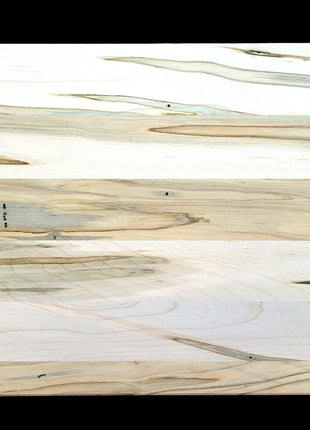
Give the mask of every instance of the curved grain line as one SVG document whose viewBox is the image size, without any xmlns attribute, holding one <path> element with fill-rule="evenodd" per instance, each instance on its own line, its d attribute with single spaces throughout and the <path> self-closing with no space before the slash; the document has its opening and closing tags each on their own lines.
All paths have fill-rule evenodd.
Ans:
<svg viewBox="0 0 310 430">
<path fill-rule="evenodd" d="M 132 259 L 132 256 L 112 255 L 107 255 L 103 256 L 79 257 L 50 257 L 32 258 L 28 257 L 8 258 L 0 258 L 0 265 L 15 265 L 36 264 L 69 264 L 90 262 L 97 261 L 102 261 L 121 260 Z"/>
<path fill-rule="evenodd" d="M 217 345 L 212 344 L 191 339 L 178 337 L 169 337 L 169 339 L 179 343 L 185 344 L 193 347 L 209 351 L 210 352 L 218 354 L 248 361 L 292 361 L 296 362 L 301 360 L 282 358 L 265 356 L 246 352 L 239 350 Z"/>
<path fill-rule="evenodd" d="M 184 124 L 180 125 L 159 127 L 152 127 L 147 130 L 149 131 L 159 133 L 207 137 L 236 138 L 247 138 L 287 140 L 295 140 L 310 141 L 310 128 L 308 127 L 295 125 L 249 125 L 250 124 L 242 125 L 243 124 L 222 125 L 188 124 L 189 125 Z M 294 131 L 294 133 L 296 129 L 296 135 L 288 135 L 287 132 Z"/>
<path fill-rule="evenodd" d="M 139 57 L 99 57 L 102 59 L 109 61 L 118 61 L 134 63 L 170 70 L 194 73 L 203 73 L 210 74 L 230 80 L 260 84 L 288 86 L 301 87 L 310 88 L 310 75 L 277 72 L 253 70 L 249 69 L 243 69 L 217 63 L 200 61 L 182 61 L 174 60 Z"/>
<path fill-rule="evenodd" d="M 29 163 L 25 161 L 16 160 L 14 159 L 0 158 L 0 165 L 29 165 Z"/>
</svg>

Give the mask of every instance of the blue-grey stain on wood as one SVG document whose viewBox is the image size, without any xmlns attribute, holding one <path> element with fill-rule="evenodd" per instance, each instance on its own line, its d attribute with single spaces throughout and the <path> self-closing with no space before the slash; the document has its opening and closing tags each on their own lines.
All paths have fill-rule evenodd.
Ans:
<svg viewBox="0 0 310 430">
<path fill-rule="evenodd" d="M 55 229 L 68 228 L 73 226 L 77 228 L 94 219 L 94 217 L 87 215 L 65 213 L 59 214 L 40 206 L 28 203 L 13 202 L 9 202 L 10 210 L 9 216 L 10 228 L 42 228 Z"/>
</svg>

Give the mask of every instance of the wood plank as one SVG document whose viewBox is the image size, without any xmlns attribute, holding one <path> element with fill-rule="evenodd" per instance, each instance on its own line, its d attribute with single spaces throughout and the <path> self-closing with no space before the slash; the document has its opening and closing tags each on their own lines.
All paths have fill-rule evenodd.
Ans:
<svg viewBox="0 0 310 430">
<path fill-rule="evenodd" d="M 250 120 L 242 115 L 237 120 L 224 115 L 216 119 L 208 116 L 186 116 L 177 114 L 165 117 L 136 114 L 135 116 L 115 113 L 104 114 L 99 112 L 84 113 L 74 112 L 43 112 L 39 114 L 32 114 L 24 107 L 21 114 L 10 113 L 10 109 L 2 108 L 0 118 L 0 155 L 3 162 L 0 171 L 0 178 L 55 178 L 166 179 L 182 178 L 189 179 L 220 178 L 309 178 L 310 165 L 309 134 L 308 117 L 261 117 Z M 4 160 L 18 160 L 9 163 Z"/>
<path fill-rule="evenodd" d="M 310 44 L 294 44 L 13 45 L 0 45 L 0 395 L 133 394 L 309 394 L 310 332 L 310 271 L 309 267 L 310 235 L 310 143 Z"/>
<path fill-rule="evenodd" d="M 267 47 L 222 44 L 132 45 L 44 45 L 0 45 L 1 66 L 0 71 L 0 178 L 84 178 L 135 179 L 274 178 L 310 178 L 309 120 L 310 104 L 310 72 L 309 49 L 307 45 L 275 45 Z"/>
<path fill-rule="evenodd" d="M 1 361 L 27 362 L 36 361 L 217 361 L 221 362 L 268 361 L 285 362 L 310 360 L 309 347 L 309 285 L 310 274 L 307 259 L 310 243 L 289 241 L 275 242 L 145 241 L 29 241 L 7 242 L 0 252 L 0 325 Z"/>
<path fill-rule="evenodd" d="M 29 299 L 49 300 L 59 297 L 69 301 L 74 298 L 92 299 L 131 300 L 133 294 L 135 299 L 160 300 L 196 300 L 259 301 L 309 301 L 310 287 L 310 268 L 308 261 L 310 241 L 123 241 L 59 240 L 37 241 L 2 241 L 0 251 L 0 272 L 1 276 L 0 293 L 2 301 Z"/>
<path fill-rule="evenodd" d="M 133 181 L 113 180 L 45 180 L 0 180 L 0 203 L 1 217 L 0 230 L 2 238 L 73 239 L 97 238 L 102 239 L 128 239 L 221 240 L 310 240 L 309 214 L 310 210 L 310 180 L 137 180 Z"/>
<path fill-rule="evenodd" d="M 132 362 L 121 361 L 105 362 L 57 362 L 28 362 L 24 363 L 8 362 L 2 362 L 0 366 L 0 395 L 4 396 L 17 395 L 148 395 L 183 395 L 230 394 L 286 394 L 308 394 L 310 389 L 310 363 L 302 361 L 282 362 L 266 361 L 262 362 L 222 363 L 209 361 L 191 362 L 142 362 L 138 361 Z"/>
<path fill-rule="evenodd" d="M 2 60 L 0 72 L 3 106 L 22 106 L 58 108 L 92 108 L 101 106 L 103 110 L 120 112 L 128 110 L 135 110 L 141 106 L 128 106 L 128 100 L 119 100 L 117 104 L 106 103 L 97 103 L 91 100 L 73 99 L 64 95 L 79 94 L 137 97 L 152 100 L 218 107 L 226 108 L 231 111 L 247 112 L 259 115 L 265 112 L 269 115 L 302 114 L 309 114 L 308 92 L 310 63 L 309 58 L 309 44 L 217 44 L 178 44 L 108 44 L 0 45 L 0 53 Z M 143 107 L 147 112 L 152 111 L 153 105 L 147 108 Z M 261 82 L 264 74 L 269 82 Z M 255 93 L 257 100 L 252 100 Z"/>
</svg>

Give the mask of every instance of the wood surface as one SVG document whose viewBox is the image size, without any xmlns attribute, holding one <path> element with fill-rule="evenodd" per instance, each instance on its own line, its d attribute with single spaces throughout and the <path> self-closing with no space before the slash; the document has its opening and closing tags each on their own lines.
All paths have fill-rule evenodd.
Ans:
<svg viewBox="0 0 310 430">
<path fill-rule="evenodd" d="M 22 395 L 26 396 L 71 395 L 162 395 L 218 395 L 223 394 L 262 395 L 274 395 L 301 394 L 308 395 L 310 382 L 309 377 L 309 362 L 280 362 L 276 361 L 227 363 L 209 361 L 175 362 L 136 362 L 117 361 L 81 362 L 54 362 L 44 362 L 8 363 L 4 362 L 0 368 L 0 384 L 2 395 L 11 396 Z"/>
<path fill-rule="evenodd" d="M 0 225 L 1 239 L 20 238 L 41 239 L 59 238 L 72 239 L 82 238 L 114 239 L 201 240 L 266 240 L 310 240 L 310 179 L 300 180 L 245 180 L 147 180 L 46 180 L 16 180 L 0 180 L 0 210 L 2 214 Z"/>
<path fill-rule="evenodd" d="M 310 394 L 310 264 L 310 44 L 201 44 L 71 45 L 0 45 L 0 396 L 23 395 L 292 394 Z"/>
</svg>

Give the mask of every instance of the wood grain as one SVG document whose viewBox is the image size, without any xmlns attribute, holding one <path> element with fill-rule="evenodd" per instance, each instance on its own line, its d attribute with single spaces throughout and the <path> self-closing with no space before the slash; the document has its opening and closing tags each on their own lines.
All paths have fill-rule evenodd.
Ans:
<svg viewBox="0 0 310 430">
<path fill-rule="evenodd" d="M 128 62 L 177 71 L 195 73 L 205 73 L 236 81 L 247 82 L 258 84 L 279 85 L 283 86 L 310 87 L 310 79 L 308 75 L 278 72 L 272 72 L 257 70 L 253 74 L 253 70 L 246 69 L 205 61 L 186 61 L 139 57 L 106 57 L 105 60 Z"/>
<path fill-rule="evenodd" d="M 97 395 L 270 394 L 308 394 L 310 367 L 310 268 L 310 193 L 310 44 L 241 44 L 13 45 L 0 45 L 0 395 Z"/>
<path fill-rule="evenodd" d="M 0 158 L 0 164 L 3 165 L 24 165 L 28 164 L 27 162 L 18 160 L 3 158 L 4 157 Z"/>
<path fill-rule="evenodd" d="M 0 45 L 1 66 L 0 71 L 0 159 L 17 160 L 21 162 L 1 164 L 0 178 L 68 178 L 151 179 L 262 178 L 310 178 L 309 122 L 310 102 L 309 73 L 310 69 L 308 44 L 287 46 L 260 46 L 191 44 L 163 45 L 43 45 Z"/>
<path fill-rule="evenodd" d="M 0 367 L 0 395 L 12 396 L 17 394 L 30 396 L 55 395 L 171 395 L 241 394 L 252 395 L 263 394 L 267 395 L 276 394 L 308 394 L 310 387 L 310 381 L 309 377 L 310 367 L 310 362 L 275 362 L 271 361 L 263 362 L 222 363 L 209 361 L 197 362 L 128 362 L 124 361 L 102 362 L 61 362 L 31 362 L 23 363 L 3 362 Z"/>
<path fill-rule="evenodd" d="M 237 178 L 252 179 L 309 178 L 310 165 L 309 136 L 308 117 L 290 116 L 248 118 L 246 114 L 231 118 L 229 113 L 197 115 L 186 115 L 182 113 L 159 115 L 113 113 L 73 111 L 37 109 L 38 113 L 34 113 L 28 108 L 20 108 L 17 114 L 6 108 L 2 108 L 3 115 L 0 115 L 0 154 L 8 159 L 23 161 L 17 165 L 7 165 L 0 169 L 0 178 L 64 178 L 149 179 L 174 179 Z"/>
<path fill-rule="evenodd" d="M 115 180 L 0 180 L 0 209 L 3 215 L 0 225 L 1 237 L 5 238 L 72 239 L 96 238 L 101 239 L 133 239 L 216 240 L 288 240 L 310 240 L 309 214 L 310 210 L 310 180 L 217 180 L 137 180 L 133 181 Z"/>
<path fill-rule="evenodd" d="M 36 300 L 36 294 L 40 300 L 51 297 L 44 295 L 50 291 L 57 293 L 55 298 L 63 296 L 69 300 L 80 294 L 86 299 L 99 298 L 126 300 L 135 299 L 186 299 L 200 300 L 289 301 L 308 301 L 310 292 L 308 284 L 310 279 L 310 269 L 307 263 L 310 241 L 144 241 L 52 240 L 38 241 L 28 240 L 26 241 L 2 241 L 0 252 L 0 272 L 1 276 L 0 293 L 2 301 L 12 298 Z"/>
<path fill-rule="evenodd" d="M 55 241 L 20 241 L 3 243 L 0 253 L 0 339 L 1 345 L 0 360 L 12 362 L 45 361 L 186 361 L 253 362 L 285 362 L 310 360 L 309 347 L 309 285 L 310 273 L 307 261 L 310 245 L 307 241 L 257 242 L 221 241 Z"/>
</svg>

